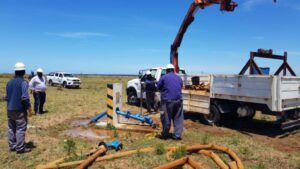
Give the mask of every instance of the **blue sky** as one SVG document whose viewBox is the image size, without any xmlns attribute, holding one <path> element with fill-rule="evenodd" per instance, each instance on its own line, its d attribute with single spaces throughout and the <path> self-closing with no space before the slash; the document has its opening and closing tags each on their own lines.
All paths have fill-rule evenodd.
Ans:
<svg viewBox="0 0 300 169">
<path fill-rule="evenodd" d="M 193 0 L 154 0 L 150 1 L 122 0 L 0 0 L 0 56 L 1 60 L 0 73 L 12 72 L 12 68 L 16 61 L 21 61 L 25 63 L 28 71 L 42 67 L 46 72 L 57 71 L 69 71 L 75 73 L 124 73 L 132 74 L 137 73 L 139 69 L 166 65 L 169 61 L 170 46 L 174 39 L 182 20 Z M 187 32 L 179 51 L 179 64 L 189 73 L 195 74 L 200 73 L 238 73 L 249 57 L 249 52 L 261 48 L 272 48 L 276 54 L 283 54 L 283 51 L 288 51 L 290 64 L 299 75 L 300 73 L 300 0 L 278 0 L 275 5 L 272 0 L 235 0 L 239 5 L 233 13 L 220 12 L 217 5 L 198 11 L 196 19 Z M 279 61 L 257 59 L 261 67 L 270 66 L 272 73 L 280 65 Z"/>
</svg>

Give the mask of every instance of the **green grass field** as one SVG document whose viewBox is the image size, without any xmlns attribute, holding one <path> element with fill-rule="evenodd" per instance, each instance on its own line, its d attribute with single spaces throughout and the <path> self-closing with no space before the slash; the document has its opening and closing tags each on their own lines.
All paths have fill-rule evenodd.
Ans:
<svg viewBox="0 0 300 169">
<path fill-rule="evenodd" d="M 72 128 L 71 122 L 76 119 L 89 118 L 101 112 L 106 110 L 106 84 L 117 82 L 123 84 L 123 95 L 124 109 L 136 109 L 126 105 L 126 94 L 125 92 L 126 82 L 133 77 L 81 77 L 82 83 L 81 89 L 66 89 L 58 90 L 57 87 L 48 87 L 45 108 L 48 112 L 42 116 L 34 116 L 29 119 L 29 123 L 30 127 L 27 132 L 26 139 L 29 142 L 33 142 L 36 147 L 29 154 L 18 155 L 8 151 L 7 138 L 6 134 L 7 126 L 6 103 L 1 100 L 0 105 L 0 168 L 7 169 L 15 169 L 34 168 L 40 164 L 45 164 L 60 158 L 67 156 L 68 152 L 64 140 L 71 140 L 75 143 L 74 150 L 77 154 L 88 152 L 91 148 L 96 146 L 100 140 L 94 139 L 73 138 L 65 135 L 65 131 Z M 161 149 L 168 146 L 193 145 L 197 144 L 212 143 L 228 147 L 235 151 L 243 161 L 246 168 L 253 169 L 300 169 L 300 145 L 299 141 L 300 137 L 299 133 L 283 138 L 282 139 L 244 133 L 236 130 L 222 127 L 214 127 L 202 125 L 198 122 L 187 119 L 183 139 L 179 142 L 169 140 L 163 141 L 153 137 L 146 137 L 146 134 L 130 132 L 123 135 L 121 131 L 116 131 L 113 136 L 117 139 L 121 140 L 124 145 L 124 151 L 149 147 L 158 147 Z M 138 154 L 124 158 L 103 162 L 96 163 L 90 168 L 110 168 L 129 169 L 152 168 L 169 162 L 164 153 L 149 153 L 151 154 L 138 153 Z M 202 155 L 195 155 L 191 155 L 206 168 L 216 168 L 216 165 L 208 158 Z M 0 76 L 0 96 L 4 96 L 5 86 L 10 77 L 6 76 Z M 225 156 L 220 155 L 222 159 L 228 160 Z M 111 139 L 105 141 L 113 140 Z"/>
</svg>

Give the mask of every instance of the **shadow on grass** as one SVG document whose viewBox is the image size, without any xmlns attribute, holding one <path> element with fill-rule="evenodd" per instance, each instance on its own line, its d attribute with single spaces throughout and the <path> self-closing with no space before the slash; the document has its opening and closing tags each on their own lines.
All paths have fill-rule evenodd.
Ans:
<svg viewBox="0 0 300 169">
<path fill-rule="evenodd" d="M 281 130 L 278 126 L 274 124 L 274 121 L 270 121 L 255 119 L 239 119 L 232 117 L 225 117 L 225 119 L 220 125 L 220 126 L 231 129 L 236 130 L 243 134 L 247 135 L 251 135 L 249 133 L 257 134 L 266 136 L 271 137 L 278 137 L 283 138 L 295 133 L 300 132 L 300 127 L 296 127 L 288 130 Z M 205 124 L 203 117 L 200 113 L 186 112 L 184 116 L 185 119 L 189 119 L 195 122 L 199 122 L 200 123 Z"/>
<path fill-rule="evenodd" d="M 32 149 L 36 148 L 36 147 L 33 141 L 30 141 L 26 143 L 26 147 Z"/>
</svg>

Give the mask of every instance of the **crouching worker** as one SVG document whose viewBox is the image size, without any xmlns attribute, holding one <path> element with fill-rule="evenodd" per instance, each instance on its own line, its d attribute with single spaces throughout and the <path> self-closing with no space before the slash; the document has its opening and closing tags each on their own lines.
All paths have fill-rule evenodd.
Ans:
<svg viewBox="0 0 300 169">
<path fill-rule="evenodd" d="M 174 129 L 174 133 L 171 137 L 172 139 L 177 140 L 181 140 L 183 129 L 184 116 L 183 113 L 182 94 L 181 90 L 183 85 L 182 79 L 177 75 L 174 72 L 174 67 L 172 64 L 168 64 L 166 67 L 167 74 L 161 77 L 159 81 L 157 86 L 161 93 L 161 117 L 162 127 L 163 127 L 161 135 L 161 139 L 168 139 L 170 136 L 169 132 L 171 125 L 171 121 L 173 121 Z"/>
<path fill-rule="evenodd" d="M 43 108 L 46 100 L 46 88 L 47 88 L 46 84 L 46 80 L 44 76 L 43 75 L 43 70 L 40 68 L 36 70 L 37 74 L 37 75 L 32 78 L 29 84 L 30 89 L 33 91 L 34 103 L 34 111 L 36 115 L 40 115 L 43 114 L 44 110 Z"/>
<path fill-rule="evenodd" d="M 20 153 L 24 153 L 29 152 L 32 150 L 26 147 L 25 140 L 25 135 L 27 128 L 27 110 L 30 109 L 30 101 L 28 93 L 28 83 L 23 77 L 25 74 L 25 65 L 19 62 L 15 64 L 14 71 L 15 69 L 15 77 L 7 83 L 5 100 L 7 101 L 8 128 L 8 143 L 10 151 L 15 151 L 19 154 Z"/>
</svg>

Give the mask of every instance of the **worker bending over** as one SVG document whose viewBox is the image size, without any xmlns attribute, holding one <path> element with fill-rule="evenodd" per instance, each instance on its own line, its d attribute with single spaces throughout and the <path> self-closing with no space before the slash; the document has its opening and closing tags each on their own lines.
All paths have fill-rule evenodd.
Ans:
<svg viewBox="0 0 300 169">
<path fill-rule="evenodd" d="M 162 128 L 161 138 L 164 139 L 168 139 L 170 136 L 169 132 L 171 125 L 171 121 L 173 121 L 174 129 L 174 133 L 171 137 L 175 140 L 181 140 L 182 133 L 183 129 L 183 124 L 184 118 L 183 113 L 182 94 L 181 90 L 183 85 L 182 79 L 177 75 L 174 72 L 175 67 L 171 64 L 168 64 L 166 67 L 167 74 L 161 77 L 161 78 L 158 83 L 158 88 L 161 92 L 161 119 L 163 130 Z"/>
<path fill-rule="evenodd" d="M 10 80 L 7 84 L 6 89 L 6 94 L 5 99 L 7 102 L 8 129 L 8 142 L 10 151 L 15 151 L 18 153 L 24 153 L 29 152 L 32 150 L 26 147 L 25 140 L 25 135 L 27 128 L 27 110 L 31 108 L 28 92 L 28 83 L 23 77 L 25 74 L 25 65 L 20 62 L 16 63 L 14 68 L 15 74 L 14 78 Z"/>
<path fill-rule="evenodd" d="M 155 97 L 155 93 L 157 90 L 156 83 L 156 79 L 152 76 L 150 71 L 148 70 L 144 76 L 143 76 L 141 80 L 143 83 L 143 88 L 146 93 L 146 100 L 147 110 L 150 114 L 152 108 L 156 111 L 158 107 L 158 106 L 154 99 Z"/>
<path fill-rule="evenodd" d="M 37 74 L 37 75 L 32 78 L 29 84 L 30 89 L 33 91 L 34 103 L 34 111 L 36 115 L 40 115 L 43 114 L 44 110 L 43 108 L 46 100 L 46 88 L 47 88 L 46 84 L 46 80 L 44 76 L 43 75 L 43 70 L 40 68 L 36 70 Z"/>
</svg>

